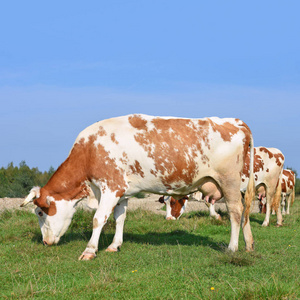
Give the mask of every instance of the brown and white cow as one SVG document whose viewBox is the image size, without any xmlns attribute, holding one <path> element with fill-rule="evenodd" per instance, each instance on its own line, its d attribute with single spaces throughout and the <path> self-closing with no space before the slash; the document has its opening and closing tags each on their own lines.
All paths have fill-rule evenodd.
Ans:
<svg viewBox="0 0 300 300">
<path fill-rule="evenodd" d="M 281 193 L 282 199 L 281 205 L 282 207 L 282 214 L 290 214 L 290 205 L 292 205 L 294 201 L 295 197 L 295 180 L 296 182 L 295 174 L 292 170 L 286 169 L 283 170 L 281 185 L 282 189 L 282 195 Z"/>
<path fill-rule="evenodd" d="M 198 201 L 204 201 L 209 210 L 210 217 L 214 218 L 217 220 L 221 221 L 222 217 L 216 212 L 215 207 L 215 203 L 209 202 L 207 201 L 210 199 L 204 197 L 202 193 L 200 192 L 196 192 L 190 196 L 186 196 L 179 200 L 175 200 L 173 197 L 169 196 L 163 196 L 159 198 L 159 202 L 165 204 L 166 206 L 166 219 L 169 220 L 174 220 L 179 219 L 187 207 L 188 201 L 190 197 Z"/>
<path fill-rule="evenodd" d="M 262 213 L 266 213 L 268 205 L 269 207 L 268 213 L 262 225 L 268 227 L 270 214 L 270 209 L 271 205 L 277 208 L 277 225 L 282 226 L 282 218 L 279 206 L 281 186 L 277 184 L 279 183 L 282 172 L 284 160 L 284 157 L 280 150 L 274 148 L 256 147 L 254 150 L 254 175 L 256 190 L 260 204 L 260 209 Z M 167 212 L 166 218 L 174 220 L 179 218 L 185 210 L 187 204 L 187 200 L 176 201 L 175 199 L 171 199 L 166 198 L 164 202 L 166 204 Z M 250 157 L 250 153 L 248 153 L 245 164 L 242 176 L 241 188 L 241 192 L 244 193 L 247 187 L 248 183 Z M 209 206 L 210 216 L 215 218 L 221 220 L 221 216 L 215 212 L 215 201 L 208 203 L 208 197 L 203 195 L 197 200 L 204 199 Z M 292 180 L 289 184 L 292 186 Z"/>
<path fill-rule="evenodd" d="M 281 182 L 281 178 L 283 169 L 284 160 L 284 156 L 281 151 L 275 148 L 255 147 L 254 150 L 254 178 L 255 182 L 256 192 L 261 203 L 266 205 L 266 216 L 262 226 L 268 226 L 270 217 L 271 209 L 272 205 L 277 213 L 277 226 L 282 226 L 282 216 L 280 208 L 281 189 L 281 185 L 277 183 Z M 241 191 L 244 192 L 248 184 L 249 172 L 249 162 L 250 164 L 249 156 L 247 156 L 242 176 Z"/>
<path fill-rule="evenodd" d="M 157 117 L 135 114 L 101 121 L 89 126 L 79 134 L 67 158 L 56 171 L 44 187 L 32 189 L 22 206 L 32 201 L 37 206 L 36 210 L 42 233 L 44 243 L 48 245 L 56 244 L 69 227 L 77 202 L 88 195 L 89 184 L 99 202 L 93 221 L 93 232 L 86 248 L 79 259 L 90 260 L 96 256 L 101 231 L 113 210 L 116 221 L 116 232 L 108 251 L 116 251 L 123 243 L 123 230 L 128 198 L 139 192 L 146 192 L 171 196 L 177 199 L 199 190 L 211 199 L 225 198 L 231 221 L 231 237 L 228 249 L 234 251 L 238 249 L 239 232 L 241 223 L 247 251 L 253 249 L 253 240 L 249 219 L 249 211 L 254 192 L 253 168 L 250 168 L 250 178 L 245 195 L 245 210 L 241 200 L 240 187 L 241 174 L 249 147 L 251 151 L 251 161 L 253 161 L 253 140 L 251 132 L 247 125 L 241 120 L 229 118 L 221 119 L 216 117 L 200 119 L 189 119 L 169 117 Z"/>
</svg>

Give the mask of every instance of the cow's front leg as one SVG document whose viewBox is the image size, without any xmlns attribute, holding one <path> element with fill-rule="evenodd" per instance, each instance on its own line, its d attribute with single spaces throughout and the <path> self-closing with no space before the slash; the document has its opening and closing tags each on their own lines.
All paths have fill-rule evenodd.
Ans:
<svg viewBox="0 0 300 300">
<path fill-rule="evenodd" d="M 263 227 L 267 227 L 269 224 L 270 219 L 271 207 L 269 199 L 269 197 L 267 198 L 266 207 L 266 213 L 264 221 L 262 225 Z"/>
<path fill-rule="evenodd" d="M 79 260 L 91 260 L 95 258 L 96 257 L 96 253 L 98 249 L 98 245 L 101 232 L 103 227 L 106 223 L 113 209 L 117 204 L 119 198 L 113 197 L 110 194 L 110 197 L 104 194 L 102 194 L 100 202 L 93 219 L 93 230 L 91 238 L 86 248 L 82 254 L 79 258 Z"/>
<path fill-rule="evenodd" d="M 287 209 L 286 214 L 290 214 L 290 207 L 292 200 L 292 196 L 293 198 L 292 193 L 288 196 L 287 203 Z"/>
<path fill-rule="evenodd" d="M 128 200 L 127 198 L 121 202 L 115 207 L 114 212 L 114 216 L 116 223 L 116 231 L 113 240 L 112 244 L 105 250 L 108 252 L 117 252 L 119 247 L 121 247 L 121 246 L 123 242 L 123 234 L 124 222 L 126 217 L 126 213 L 128 204 Z"/>
<path fill-rule="evenodd" d="M 282 225 L 283 220 L 281 210 L 281 208 L 279 204 L 276 214 L 277 212 L 277 227 L 281 227 Z"/>
</svg>

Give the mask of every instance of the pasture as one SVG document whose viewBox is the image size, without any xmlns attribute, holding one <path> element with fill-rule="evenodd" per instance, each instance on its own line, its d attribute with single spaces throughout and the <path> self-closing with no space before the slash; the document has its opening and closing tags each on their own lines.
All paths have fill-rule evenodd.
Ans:
<svg viewBox="0 0 300 300">
<path fill-rule="evenodd" d="M 42 244 L 42 239 L 37 217 L 29 212 L 18 210 L 6 210 L 0 214 L 0 278 L 1 282 L 0 295 L 1 299 L 25 299 L 29 298 L 48 299 L 300 299 L 299 257 L 300 241 L 300 198 L 297 198 L 292 208 L 292 214 L 284 217 L 284 227 L 276 228 L 276 217 L 271 215 L 271 225 L 266 228 L 261 227 L 265 215 L 257 214 L 250 214 L 252 230 L 255 241 L 255 251 L 251 253 L 245 252 L 242 234 L 240 234 L 239 251 L 233 254 L 226 251 L 230 237 L 230 222 L 226 213 L 221 213 L 223 221 L 217 221 L 209 218 L 208 212 L 192 212 L 183 215 L 179 221 L 166 221 L 163 216 L 147 211 L 140 210 L 128 212 L 125 224 L 123 245 L 119 253 L 108 253 L 104 251 L 112 240 L 114 232 L 114 221 L 110 217 L 100 237 L 99 250 L 96 260 L 90 261 L 77 261 L 91 235 L 93 214 L 81 210 L 76 213 L 69 229 L 57 246 L 47 247 Z"/>
</svg>

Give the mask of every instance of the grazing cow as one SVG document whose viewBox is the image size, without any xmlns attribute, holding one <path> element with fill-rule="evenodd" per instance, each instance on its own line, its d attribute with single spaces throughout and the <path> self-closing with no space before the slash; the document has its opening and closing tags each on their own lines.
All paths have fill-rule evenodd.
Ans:
<svg viewBox="0 0 300 300">
<path fill-rule="evenodd" d="M 254 175 L 256 190 L 258 195 L 260 210 L 262 213 L 266 213 L 268 205 L 269 205 L 268 213 L 262 225 L 267 227 L 269 223 L 270 209 L 271 205 L 279 208 L 280 195 L 281 187 L 278 183 L 281 175 L 284 161 L 284 157 L 278 149 L 261 147 L 254 147 Z M 167 209 L 167 219 L 172 219 L 174 220 L 179 218 L 186 208 L 187 200 L 181 201 L 182 202 L 166 199 L 165 202 Z M 248 153 L 245 164 L 241 180 L 241 191 L 243 195 L 248 184 L 250 157 L 250 153 Z M 210 216 L 215 218 L 221 220 L 220 215 L 216 213 L 214 206 L 214 202 L 212 202 L 209 207 L 210 211 Z M 282 218 L 280 210 L 277 209 L 277 225 L 282 227 Z M 199 201 L 202 197 L 208 204 L 208 198 L 201 195 Z M 292 187 L 292 181 L 288 184 Z"/>
<path fill-rule="evenodd" d="M 93 219 L 93 230 L 91 238 L 79 260 L 92 260 L 96 255 L 101 231 L 113 210 L 116 221 L 116 231 L 112 243 L 106 250 L 116 252 L 123 242 L 123 230 L 128 198 L 139 192 L 146 192 L 171 196 L 176 199 L 199 190 L 212 201 L 224 197 L 229 212 L 231 224 L 231 237 L 228 249 L 235 252 L 238 248 L 239 233 L 241 223 L 247 251 L 253 249 L 253 240 L 249 219 L 250 205 L 255 192 L 254 187 L 253 169 L 251 166 L 249 174 L 250 178 L 245 195 L 245 211 L 240 196 L 240 177 L 249 147 L 251 152 L 251 162 L 254 156 L 252 135 L 248 126 L 242 120 L 229 118 L 221 119 L 216 117 L 200 119 L 189 119 L 169 117 L 157 117 L 135 114 L 101 121 L 89 126 L 79 134 L 67 158 L 56 171 L 44 187 L 32 189 L 21 206 L 33 201 L 37 207 L 36 211 L 41 229 L 44 243 L 48 245 L 56 244 L 69 227 L 77 202 L 88 195 L 88 186 L 90 185 L 99 204 Z"/>
<path fill-rule="evenodd" d="M 169 220 L 174 220 L 179 219 L 185 210 L 186 209 L 189 198 L 189 196 L 186 196 L 179 200 L 175 200 L 174 198 L 169 196 L 167 197 L 163 196 L 159 198 L 159 202 L 165 204 L 166 206 L 166 219 Z M 209 203 L 207 198 L 205 199 L 208 201 L 204 201 L 204 202 L 209 209 L 210 217 L 214 218 L 217 220 L 221 221 L 222 217 L 216 212 L 215 207 L 215 203 Z M 204 197 L 202 193 L 201 192 L 197 192 L 192 195 L 192 198 L 196 199 L 198 201 L 202 201 Z"/>
<path fill-rule="evenodd" d="M 286 169 L 283 170 L 281 185 L 282 189 L 282 200 L 281 204 L 282 208 L 282 214 L 290 214 L 290 205 L 292 205 L 294 201 L 295 195 L 295 183 L 296 177 L 295 179 L 295 174 L 292 170 Z"/>
<path fill-rule="evenodd" d="M 169 220 L 174 220 L 179 219 L 182 214 L 186 208 L 189 197 L 190 196 L 186 196 L 178 200 L 175 199 L 171 196 L 161 196 L 158 201 L 161 203 L 164 203 L 166 206 L 166 219 Z"/>
<path fill-rule="evenodd" d="M 268 226 L 270 217 L 271 209 L 272 205 L 277 213 L 277 226 L 282 226 L 282 216 L 280 208 L 281 188 L 281 184 L 277 184 L 281 181 L 282 174 L 284 161 L 284 156 L 281 151 L 275 148 L 255 147 L 254 150 L 254 178 L 255 182 L 256 192 L 261 203 L 260 204 L 263 208 L 265 203 L 266 207 L 266 216 L 262 226 Z M 241 191 L 244 192 L 248 184 L 248 180 L 249 172 L 248 168 L 250 163 L 249 156 L 247 156 L 242 176 Z"/>
</svg>

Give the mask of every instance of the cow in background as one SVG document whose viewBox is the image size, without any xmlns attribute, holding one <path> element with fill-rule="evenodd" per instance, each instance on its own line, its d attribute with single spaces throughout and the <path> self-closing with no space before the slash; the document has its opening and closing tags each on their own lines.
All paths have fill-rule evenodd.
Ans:
<svg viewBox="0 0 300 300">
<path fill-rule="evenodd" d="M 281 177 L 284 161 L 284 157 L 280 150 L 274 148 L 256 147 L 254 149 L 254 176 L 257 196 L 258 194 L 260 212 L 266 213 L 266 217 L 262 225 L 263 226 L 269 226 L 270 208 L 272 206 L 277 208 L 277 225 L 282 227 L 282 215 L 279 207 L 281 187 L 278 183 Z M 166 199 L 164 202 L 167 208 L 167 219 L 178 219 L 184 211 L 187 204 L 187 200 L 176 201 L 175 199 Z M 241 180 L 241 186 L 240 188 L 243 195 L 248 184 L 249 173 L 250 153 L 248 153 L 245 164 Z M 209 206 L 210 212 L 210 216 L 215 218 L 221 221 L 221 216 L 215 212 L 214 202 L 210 203 L 208 202 L 208 198 L 204 196 L 200 193 L 200 198 L 204 199 Z"/>
<path fill-rule="evenodd" d="M 67 158 L 56 171 L 45 186 L 33 188 L 21 206 L 32 202 L 37 206 L 35 211 L 41 228 L 44 244 L 50 245 L 57 244 L 70 225 L 77 203 L 89 194 L 88 186 L 91 187 L 99 203 L 93 219 L 93 234 L 79 260 L 90 260 L 96 257 L 100 234 L 110 215 L 113 211 L 116 222 L 116 231 L 111 245 L 108 246 L 107 251 L 116 252 L 123 242 L 123 230 L 126 213 L 128 198 L 140 192 L 146 192 L 171 196 L 175 199 L 180 199 L 186 195 L 199 190 L 212 202 L 224 197 L 229 213 L 231 224 L 231 236 L 228 248 L 232 251 L 238 251 L 239 232 L 241 224 L 247 251 L 253 250 L 253 239 L 249 219 L 249 212 L 254 193 L 253 162 L 253 137 L 249 128 L 242 120 L 229 118 L 221 119 L 216 117 L 200 119 L 189 119 L 169 117 L 157 117 L 136 114 L 100 121 L 88 127 L 79 134 Z M 245 201 L 242 202 L 240 191 L 240 176 L 250 146 L 250 160 L 249 181 L 245 194 Z"/>
<path fill-rule="evenodd" d="M 282 200 L 281 204 L 282 208 L 282 214 L 290 214 L 290 206 L 294 204 L 293 203 L 295 198 L 295 185 L 296 179 L 295 174 L 292 170 L 286 169 L 283 170 L 281 185 L 282 189 Z"/>
<path fill-rule="evenodd" d="M 268 226 L 271 212 L 271 207 L 273 207 L 277 214 L 277 226 L 282 226 L 282 216 L 280 207 L 281 191 L 281 178 L 283 170 L 284 156 L 281 151 L 275 148 L 255 147 L 254 152 L 254 178 L 255 182 L 256 192 L 260 201 L 260 204 L 263 209 L 265 204 L 266 216 L 262 226 Z M 249 156 L 247 156 L 246 161 L 242 175 L 241 191 L 244 192 L 247 186 L 248 182 L 249 171 L 248 170 L 250 161 L 249 160 Z"/>
<path fill-rule="evenodd" d="M 209 210 L 210 217 L 214 218 L 217 220 L 221 221 L 222 217 L 216 212 L 215 207 L 215 203 L 212 203 L 208 202 L 208 198 L 205 199 L 205 198 L 202 193 L 199 191 L 189 196 L 186 196 L 179 200 L 178 201 L 174 199 L 175 198 L 169 196 L 167 197 L 164 196 L 160 197 L 158 201 L 165 204 L 166 206 L 166 219 L 169 220 L 174 220 L 179 219 L 185 210 L 187 206 L 189 198 L 193 198 L 197 201 L 204 201 Z"/>
</svg>

